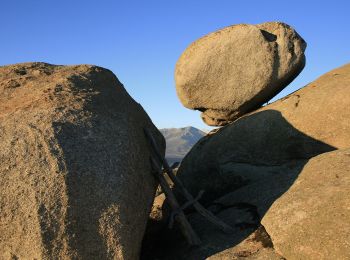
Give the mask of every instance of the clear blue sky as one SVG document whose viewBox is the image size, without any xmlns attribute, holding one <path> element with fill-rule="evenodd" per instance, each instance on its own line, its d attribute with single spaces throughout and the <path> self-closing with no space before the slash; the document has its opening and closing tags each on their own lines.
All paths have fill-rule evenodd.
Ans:
<svg viewBox="0 0 350 260">
<path fill-rule="evenodd" d="M 308 45 L 306 52 L 307 60 L 306 67 L 296 80 L 277 97 L 283 96 L 306 84 L 326 72 L 350 61 L 350 1 L 296 1 L 245 1 L 231 0 L 169 1 L 165 0 L 123 1 L 33 0 L 0 0 L 0 65 L 32 61 L 42 61 L 55 64 L 95 64 L 112 70 L 123 83 L 128 91 L 145 109 L 158 127 L 181 127 L 190 125 L 200 128 L 210 128 L 201 122 L 199 112 L 185 109 L 177 99 L 173 77 L 175 64 L 182 51 L 193 41 L 206 34 L 226 26 L 239 23 L 247 23 L 254 24 L 269 21 L 283 21 L 293 26 L 306 41 Z"/>
</svg>

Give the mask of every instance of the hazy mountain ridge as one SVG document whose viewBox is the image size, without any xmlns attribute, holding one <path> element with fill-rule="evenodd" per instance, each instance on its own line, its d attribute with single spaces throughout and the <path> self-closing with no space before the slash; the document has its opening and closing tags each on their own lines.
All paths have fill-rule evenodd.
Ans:
<svg viewBox="0 0 350 260">
<path fill-rule="evenodd" d="M 176 128 L 168 128 L 160 129 L 160 131 L 166 139 L 166 157 L 170 164 L 171 163 L 182 160 L 183 158 L 189 151 L 197 141 L 201 138 L 206 135 L 206 133 L 194 127 L 188 126 L 190 127 Z"/>
</svg>

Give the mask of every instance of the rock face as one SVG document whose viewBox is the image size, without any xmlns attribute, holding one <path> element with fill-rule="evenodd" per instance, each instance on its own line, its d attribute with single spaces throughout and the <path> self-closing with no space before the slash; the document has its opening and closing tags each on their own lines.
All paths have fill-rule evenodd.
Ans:
<svg viewBox="0 0 350 260">
<path fill-rule="evenodd" d="M 302 70 L 305 64 L 304 52 L 306 44 L 296 31 L 287 24 L 278 22 L 269 22 L 257 25 L 242 24 L 231 26 L 205 36 L 191 44 L 183 53 L 176 64 L 175 77 L 177 94 L 183 105 L 188 108 L 202 111 L 202 119 L 209 125 L 218 126 L 226 124 L 249 112 L 253 111 L 272 98 L 291 82 Z"/>
<path fill-rule="evenodd" d="M 160 146 L 164 149 L 164 140 L 140 105 L 131 98 L 116 77 L 109 71 L 100 67 L 84 65 L 78 66 L 56 66 L 43 63 L 26 63 L 9 66 L 0 67 L 0 255 L 0 259 L 138 259 L 141 242 L 156 187 L 149 163 L 150 148 L 143 134 L 143 127 L 150 128 Z"/>
<path fill-rule="evenodd" d="M 254 182 L 258 179 L 267 180 L 267 176 L 277 176 L 287 168 L 293 167 L 293 160 L 308 159 L 319 154 L 336 149 L 344 149 L 350 146 L 350 85 L 350 64 L 329 72 L 300 90 L 284 98 L 243 117 L 233 123 L 222 128 L 216 133 L 202 138 L 192 149 L 182 162 L 177 175 L 194 195 L 202 189 L 205 190 L 209 200 L 248 183 Z"/>
<path fill-rule="evenodd" d="M 348 220 L 350 216 L 350 109 L 350 63 L 326 74 L 298 91 L 276 102 L 249 114 L 203 138 L 196 144 L 182 162 L 177 175 L 194 196 L 199 190 L 204 189 L 208 195 L 201 200 L 211 212 L 238 230 L 228 237 L 218 233 L 213 227 L 196 217 L 197 213 L 192 214 L 188 217 L 203 241 L 203 245 L 195 249 L 187 250 L 179 244 L 175 252 L 186 256 L 185 259 L 243 259 L 303 259 L 350 259 L 350 225 Z"/>
<path fill-rule="evenodd" d="M 278 172 L 250 182 L 238 189 L 214 201 L 209 208 L 218 216 L 226 216 L 225 220 L 233 226 L 239 225 L 243 229 L 235 234 L 237 242 L 233 243 L 231 247 L 217 254 L 224 259 L 237 259 L 233 257 L 240 251 L 254 253 L 246 259 L 255 255 L 256 245 L 250 243 L 257 239 L 250 239 L 243 233 L 259 234 L 259 229 L 266 230 L 267 237 L 271 240 L 270 245 L 274 250 L 264 251 L 284 257 L 279 259 L 348 259 L 350 255 L 350 243 L 349 239 L 350 225 L 348 220 L 350 216 L 350 194 L 349 190 L 350 172 L 350 149 L 345 149 L 322 154 L 308 160 L 299 160 L 283 168 Z M 260 223 L 264 225 L 257 229 L 251 225 Z M 256 254 L 263 259 L 275 259 L 271 256 L 264 258 L 261 254 Z M 264 166 L 260 166 L 261 172 L 266 172 Z M 244 240 L 245 245 L 243 250 L 240 241 Z M 212 233 L 205 237 L 213 237 Z M 211 246 L 215 244 L 211 241 Z"/>
<path fill-rule="evenodd" d="M 287 259 L 350 259 L 350 150 L 348 149 L 323 154 L 311 159 L 304 167 L 300 173 L 295 183 L 276 201 L 263 217 L 262 222 L 272 239 L 275 249 Z"/>
</svg>

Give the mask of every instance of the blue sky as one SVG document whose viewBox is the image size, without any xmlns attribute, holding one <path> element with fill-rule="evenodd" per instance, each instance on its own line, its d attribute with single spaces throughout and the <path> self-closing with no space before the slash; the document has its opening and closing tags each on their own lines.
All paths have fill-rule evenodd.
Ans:
<svg viewBox="0 0 350 260">
<path fill-rule="evenodd" d="M 180 55 L 191 42 L 206 34 L 229 25 L 240 23 L 254 24 L 269 21 L 283 21 L 293 26 L 308 44 L 306 52 L 307 62 L 306 67 L 296 80 L 277 96 L 281 97 L 303 86 L 329 70 L 350 62 L 350 1 L 282 1 L 239 1 L 234 0 L 166 1 L 140 1 L 99 1 L 5 0 L 0 0 L 0 65 L 32 61 L 42 61 L 55 64 L 95 64 L 112 70 L 137 102 L 141 103 L 158 127 L 181 127 L 191 125 L 196 127 L 210 129 L 201 120 L 198 112 L 187 109 L 182 106 L 176 95 L 174 80 L 174 70 L 175 64 Z"/>
</svg>

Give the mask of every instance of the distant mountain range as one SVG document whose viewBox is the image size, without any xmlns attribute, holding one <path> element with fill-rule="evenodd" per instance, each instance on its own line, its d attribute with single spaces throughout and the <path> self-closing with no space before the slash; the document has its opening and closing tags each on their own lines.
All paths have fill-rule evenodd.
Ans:
<svg viewBox="0 0 350 260">
<path fill-rule="evenodd" d="M 196 142 L 201 138 L 206 135 L 206 133 L 194 127 L 186 127 L 182 128 L 168 128 L 160 129 L 161 133 L 162 133 L 166 140 L 166 158 L 170 165 L 175 162 L 180 162 L 189 151 Z"/>
</svg>

